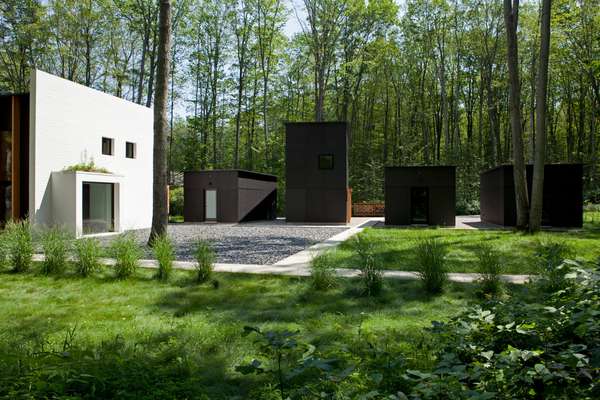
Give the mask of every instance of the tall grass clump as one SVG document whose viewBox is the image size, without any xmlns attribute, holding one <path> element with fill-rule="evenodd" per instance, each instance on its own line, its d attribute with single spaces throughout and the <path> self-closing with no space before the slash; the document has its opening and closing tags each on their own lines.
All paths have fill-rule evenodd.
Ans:
<svg viewBox="0 0 600 400">
<path fill-rule="evenodd" d="M 329 251 L 321 254 L 319 254 L 312 258 L 310 265 L 311 273 L 311 283 L 313 288 L 317 290 L 327 290 L 336 286 L 338 284 L 335 267 L 335 258 L 333 252 Z"/>
<path fill-rule="evenodd" d="M 141 249 L 134 237 L 129 234 L 124 234 L 119 236 L 111 243 L 110 250 L 112 256 L 116 261 L 114 268 L 115 268 L 115 276 L 119 279 L 124 279 L 133 275 L 138 267 L 140 258 L 142 253 Z"/>
<path fill-rule="evenodd" d="M 11 265 L 14 272 L 25 272 L 31 267 L 33 254 L 34 251 L 31 226 L 29 222 L 25 220 L 23 221 L 9 221 L 6 225 L 4 235 L 6 258 L 7 262 Z"/>
<path fill-rule="evenodd" d="M 549 240 L 547 241 L 539 241 L 536 245 L 534 254 L 536 262 L 536 266 L 539 272 L 539 277 L 538 282 L 544 290 L 552 291 L 561 289 L 565 287 L 567 283 L 564 276 L 571 271 L 570 264 L 563 261 L 574 256 L 572 248 L 566 243 L 562 241 L 557 241 Z"/>
<path fill-rule="evenodd" d="M 419 241 L 416 246 L 417 258 L 417 272 L 424 288 L 427 293 L 434 294 L 441 293 L 447 280 L 446 262 L 447 252 L 446 246 L 440 241 L 434 238 L 426 238 Z"/>
<path fill-rule="evenodd" d="M 8 264 L 8 255 L 7 236 L 6 232 L 0 230 L 0 270 L 2 270 L 6 268 Z"/>
<path fill-rule="evenodd" d="M 502 289 L 500 278 L 502 271 L 501 259 L 500 254 L 493 246 L 487 243 L 482 243 L 477 248 L 476 252 L 478 259 L 478 271 L 480 275 L 480 282 L 484 293 L 494 295 L 500 293 Z"/>
<path fill-rule="evenodd" d="M 199 240 L 196 244 L 194 255 L 196 260 L 197 280 L 200 284 L 201 283 L 208 281 L 212 275 L 214 264 L 216 260 L 216 255 L 213 248 L 209 242 L 203 240 Z"/>
<path fill-rule="evenodd" d="M 363 293 L 367 296 L 374 296 L 380 293 L 383 286 L 383 272 L 379 264 L 378 264 L 373 243 L 362 235 L 358 234 L 352 240 L 352 247 L 359 261 L 360 278 L 363 286 Z"/>
<path fill-rule="evenodd" d="M 155 238 L 152 243 L 153 252 L 158 262 L 158 271 L 156 275 L 156 278 L 162 281 L 167 281 L 172 274 L 174 257 L 174 248 L 172 242 L 166 233 Z"/>
<path fill-rule="evenodd" d="M 83 238 L 74 242 L 75 263 L 76 273 L 83 277 L 87 277 L 100 268 L 100 264 L 99 260 L 101 252 L 101 248 L 98 240 L 91 238 Z"/>
<path fill-rule="evenodd" d="M 42 266 L 41 272 L 46 275 L 53 274 L 57 274 L 63 272 L 67 264 L 70 251 L 71 238 L 69 236 L 64 230 L 58 227 L 53 227 L 42 232 L 41 239 L 41 243 L 45 257 Z"/>
</svg>

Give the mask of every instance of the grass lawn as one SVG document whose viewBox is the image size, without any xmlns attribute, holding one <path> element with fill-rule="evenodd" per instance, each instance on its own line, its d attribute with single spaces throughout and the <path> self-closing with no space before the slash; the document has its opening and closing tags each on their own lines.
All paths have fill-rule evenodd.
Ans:
<svg viewBox="0 0 600 400">
<path fill-rule="evenodd" d="M 98 346 L 117 341 L 130 351 L 107 369 L 117 371 L 110 381 L 119 386 L 119 379 L 126 381 L 128 398 L 195 397 L 201 392 L 209 398 L 253 398 L 252 392 L 264 377 L 244 376 L 234 371 L 235 366 L 248 361 L 258 354 L 252 339 L 241 335 L 244 325 L 256 326 L 262 329 L 282 329 L 299 330 L 302 338 L 321 348 L 370 340 L 377 346 L 388 346 L 403 353 L 414 367 L 426 367 L 433 361 L 427 357 L 431 350 L 428 335 L 422 328 L 429 326 L 432 320 L 446 320 L 478 300 L 474 285 L 451 284 L 442 296 L 426 298 L 416 281 L 388 281 L 383 295 L 373 300 L 356 294 L 356 282 L 346 280 L 336 289 L 326 292 L 313 292 L 305 278 L 275 277 L 228 274 L 217 274 L 218 289 L 212 284 L 196 285 L 189 272 L 177 271 L 171 283 L 160 283 L 151 279 L 153 271 L 143 270 L 130 280 L 116 281 L 107 270 L 85 280 L 68 274 L 60 277 L 46 277 L 33 272 L 25 274 L 0 273 L 0 365 L 4 365 L 0 374 L 0 387 L 24 353 L 63 348 L 67 332 L 74 330 L 73 343 L 89 352 L 89 357 L 98 357 Z M 120 376 L 125 367 L 137 371 L 130 376 Z M 182 371 L 173 371 L 172 363 L 183 363 Z M 163 387 L 163 381 L 176 382 L 173 386 Z M 148 371 L 153 371 L 152 379 L 147 378 Z"/>
<path fill-rule="evenodd" d="M 403 229 L 385 228 L 368 228 L 361 234 L 372 242 L 383 268 L 399 270 L 414 271 L 417 263 L 415 244 L 421 238 L 436 237 L 448 246 L 448 269 L 452 272 L 477 272 L 477 262 L 476 251 L 478 244 L 485 242 L 490 243 L 501 252 L 504 265 L 504 273 L 513 274 L 536 273 L 534 258 L 536 244 L 540 241 L 564 241 L 570 246 L 575 256 L 590 261 L 600 256 L 600 212 L 586 212 L 584 229 L 578 231 L 550 232 L 546 231 L 535 235 L 524 234 L 508 230 L 480 230 L 407 228 Z M 335 252 L 335 259 L 339 268 L 357 268 L 358 260 L 353 251 L 350 241 L 345 241 Z"/>
</svg>

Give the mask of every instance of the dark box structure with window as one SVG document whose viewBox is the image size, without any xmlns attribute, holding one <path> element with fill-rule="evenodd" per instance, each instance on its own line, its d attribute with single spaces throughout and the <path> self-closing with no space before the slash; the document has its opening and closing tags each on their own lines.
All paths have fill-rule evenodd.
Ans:
<svg viewBox="0 0 600 400">
<path fill-rule="evenodd" d="M 455 212 L 456 192 L 455 184 L 456 166 L 417 166 L 413 167 L 385 167 L 385 225 L 410 225 L 415 224 L 422 225 L 455 226 Z"/>
<path fill-rule="evenodd" d="M 347 223 L 351 217 L 351 192 L 348 186 L 348 125 L 344 122 L 299 122 L 301 123 L 286 123 L 286 219 L 290 222 L 306 222 Z"/>
<path fill-rule="evenodd" d="M 583 164 L 546 164 L 544 171 L 544 183 L 542 221 L 542 225 L 558 227 L 581 227 L 583 223 Z M 506 226 L 516 226 L 516 205 L 513 169 L 513 165 L 502 165 L 483 172 L 480 177 L 480 198 L 481 220 L 485 222 Z M 533 174 L 533 165 L 527 165 L 527 174 L 528 193 L 531 193 Z"/>
<path fill-rule="evenodd" d="M 184 176 L 184 221 L 189 222 L 238 222 L 254 220 L 267 220 L 276 218 L 277 187 L 277 176 L 242 170 L 208 170 L 206 171 L 185 171 Z"/>
</svg>

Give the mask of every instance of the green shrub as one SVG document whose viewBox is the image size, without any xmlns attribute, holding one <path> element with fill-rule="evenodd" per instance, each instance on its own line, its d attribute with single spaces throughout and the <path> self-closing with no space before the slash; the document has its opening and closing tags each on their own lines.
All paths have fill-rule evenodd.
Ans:
<svg viewBox="0 0 600 400">
<path fill-rule="evenodd" d="M 337 284 L 337 278 L 334 261 L 335 257 L 333 252 L 325 252 L 312 258 L 310 265 L 311 271 L 311 283 L 313 288 L 317 290 L 326 290 L 336 286 Z"/>
<path fill-rule="evenodd" d="M 112 243 L 110 248 L 112 257 L 115 258 L 115 274 L 118 279 L 123 279 L 132 276 L 138 267 L 140 258 L 142 253 L 141 249 L 134 237 L 130 234 L 121 234 Z"/>
<path fill-rule="evenodd" d="M 43 231 L 41 238 L 41 242 L 45 258 L 42 264 L 42 273 L 46 275 L 53 274 L 57 274 L 63 272 L 67 264 L 70 251 L 70 237 L 65 231 L 58 227 L 53 227 Z"/>
<path fill-rule="evenodd" d="M 445 265 L 447 254 L 447 249 L 444 244 L 434 238 L 427 238 L 419 241 L 416 246 L 417 256 L 417 272 L 424 288 L 427 293 L 434 294 L 442 292 L 447 279 L 447 273 Z"/>
<path fill-rule="evenodd" d="M 536 245 L 535 253 L 536 265 L 539 271 L 539 277 L 538 282 L 543 289 L 549 291 L 554 291 L 560 289 L 565 286 L 565 275 L 569 273 L 571 269 L 569 263 L 564 263 L 564 260 L 574 257 L 573 249 L 566 243 L 562 241 L 550 241 L 539 241 Z"/>
<path fill-rule="evenodd" d="M 363 294 L 370 296 L 374 296 L 380 293 L 383 286 L 383 272 L 378 264 L 373 243 L 367 239 L 362 235 L 358 234 L 352 240 L 352 247 L 359 260 L 360 277 L 363 288 Z"/>
<path fill-rule="evenodd" d="M 14 272 L 25 272 L 31 267 L 33 254 L 34 251 L 31 226 L 29 222 L 25 220 L 26 221 L 9 221 L 6 226 L 5 231 L 6 252 L 8 263 L 11 265 Z"/>
<path fill-rule="evenodd" d="M 155 238 L 152 244 L 153 253 L 158 262 L 158 268 L 157 279 L 164 281 L 168 280 L 172 273 L 174 256 L 174 248 L 172 243 L 167 234 L 163 234 Z"/>
<path fill-rule="evenodd" d="M 214 264 L 216 260 L 216 255 L 210 243 L 203 240 L 199 240 L 196 245 L 195 251 L 194 253 L 196 261 L 197 277 L 197 281 L 200 283 L 205 282 L 209 280 L 212 274 Z"/>
<path fill-rule="evenodd" d="M 7 240 L 8 240 L 6 232 L 2 231 L 0 231 L 0 270 L 2 270 L 7 267 L 8 263 L 8 251 Z"/>
<path fill-rule="evenodd" d="M 78 239 L 74 244 L 74 250 L 76 258 L 75 263 L 76 270 L 79 275 L 86 277 L 99 269 L 100 265 L 99 259 L 101 252 L 101 248 L 98 240 L 91 238 Z"/>
<path fill-rule="evenodd" d="M 478 271 L 481 277 L 480 279 L 483 292 L 487 294 L 498 294 L 501 290 L 501 285 L 500 276 L 502 272 L 500 253 L 491 245 L 487 243 L 483 243 L 478 246 L 476 253 L 479 261 L 478 267 Z"/>
<path fill-rule="evenodd" d="M 169 194 L 169 214 L 172 216 L 182 216 L 183 212 L 184 196 L 183 187 L 178 186 L 170 187 Z"/>
</svg>

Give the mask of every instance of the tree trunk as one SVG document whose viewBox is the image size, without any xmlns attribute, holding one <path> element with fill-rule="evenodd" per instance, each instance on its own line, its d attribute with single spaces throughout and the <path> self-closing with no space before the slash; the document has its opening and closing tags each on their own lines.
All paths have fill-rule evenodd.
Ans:
<svg viewBox="0 0 600 400">
<path fill-rule="evenodd" d="M 509 91 L 510 125 L 511 125 L 513 148 L 514 176 L 517 218 L 517 229 L 525 229 L 527 225 L 529 204 L 527 187 L 525 162 L 523 148 L 521 113 L 520 83 L 519 76 L 518 44 L 517 33 L 519 0 L 513 0 L 512 5 L 510 0 L 504 0 L 504 16 L 507 35 L 507 55 L 509 78 Z"/>
<path fill-rule="evenodd" d="M 171 55 L 171 0 L 160 0 L 159 25 L 159 37 L 156 84 L 156 92 L 154 108 L 154 154 L 153 167 L 153 210 L 152 227 L 149 239 L 149 244 L 159 235 L 166 234 L 168 222 L 168 193 L 167 170 L 167 142 L 168 126 L 167 109 L 169 74 Z"/>
<path fill-rule="evenodd" d="M 546 140 L 546 120 L 548 72 L 550 37 L 550 26 L 551 0 L 543 0 L 542 5 L 542 13 L 540 30 L 541 34 L 540 47 L 540 55 L 536 86 L 536 118 L 537 122 L 535 136 L 535 155 L 532 188 L 532 193 L 530 215 L 529 228 L 531 232 L 535 232 L 540 229 L 542 220 L 543 198 L 544 173 Z"/>
</svg>

